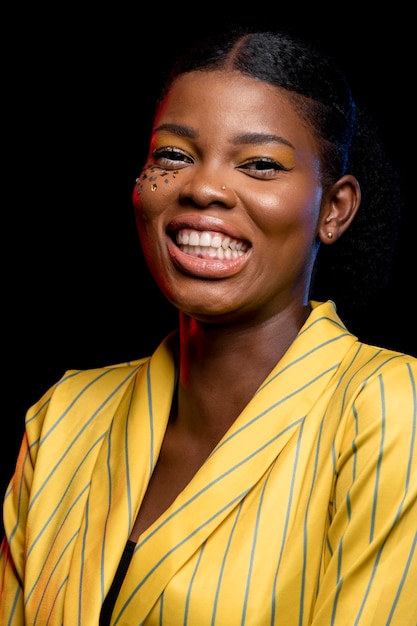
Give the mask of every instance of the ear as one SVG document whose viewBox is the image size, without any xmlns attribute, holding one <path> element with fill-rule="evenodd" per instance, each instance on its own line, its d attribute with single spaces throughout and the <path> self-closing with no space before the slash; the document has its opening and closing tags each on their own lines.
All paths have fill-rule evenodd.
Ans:
<svg viewBox="0 0 417 626">
<path fill-rule="evenodd" d="M 330 188 L 323 199 L 322 206 L 318 228 L 318 236 L 321 242 L 325 244 L 330 244 L 335 242 L 347 229 L 355 216 L 360 205 L 361 197 L 361 193 L 359 184 L 356 178 L 351 175 L 344 175 Z"/>
</svg>

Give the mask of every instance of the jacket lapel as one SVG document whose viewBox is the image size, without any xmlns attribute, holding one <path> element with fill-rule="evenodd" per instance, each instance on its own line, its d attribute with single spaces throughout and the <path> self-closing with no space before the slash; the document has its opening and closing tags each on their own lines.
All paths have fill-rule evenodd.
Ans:
<svg viewBox="0 0 417 626">
<path fill-rule="evenodd" d="M 182 566 L 202 545 L 266 472 L 291 438 L 297 435 L 306 415 L 325 389 L 347 351 L 356 340 L 343 326 L 330 303 L 320 305 L 313 303 L 313 311 L 291 347 L 261 386 L 254 397 L 192 480 L 169 508 L 140 538 L 115 608 L 115 615 L 121 615 L 129 623 L 134 618 L 137 624 L 146 617 L 169 581 Z M 167 392 L 162 375 L 155 384 L 155 393 L 161 395 Z M 165 429 L 167 406 L 161 418 Z"/>
<path fill-rule="evenodd" d="M 118 406 L 102 444 L 91 479 L 91 485 L 84 518 L 75 546 L 67 587 L 67 599 L 65 610 L 65 624 L 97 624 L 102 604 L 113 578 L 142 500 L 160 449 L 167 424 L 176 380 L 175 364 L 168 337 L 159 347 L 150 360 L 145 363 L 131 383 Z M 77 605 L 70 598 L 80 598 Z"/>
</svg>

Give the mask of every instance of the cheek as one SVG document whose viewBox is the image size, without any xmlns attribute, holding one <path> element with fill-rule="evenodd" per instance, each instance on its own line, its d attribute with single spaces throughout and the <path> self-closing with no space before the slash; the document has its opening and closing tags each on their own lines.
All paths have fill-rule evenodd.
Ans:
<svg viewBox="0 0 417 626">
<path fill-rule="evenodd" d="M 287 233 L 303 231 L 308 239 L 315 233 L 316 225 L 320 211 L 322 196 L 322 190 L 320 185 L 296 185 L 292 184 L 287 186 L 282 186 L 278 194 L 276 190 L 258 197 L 258 217 L 263 229 L 271 232 L 287 232 Z"/>
<path fill-rule="evenodd" d="M 142 221 L 152 221 L 162 213 L 167 205 L 166 201 L 174 191 L 173 186 L 175 179 L 175 172 L 168 172 L 146 168 L 137 179 L 132 198 L 136 219 Z"/>
</svg>

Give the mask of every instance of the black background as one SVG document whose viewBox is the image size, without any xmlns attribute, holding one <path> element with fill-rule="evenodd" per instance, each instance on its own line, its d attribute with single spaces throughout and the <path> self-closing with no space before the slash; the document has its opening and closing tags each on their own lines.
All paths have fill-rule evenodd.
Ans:
<svg viewBox="0 0 417 626">
<path fill-rule="evenodd" d="M 363 320 L 362 338 L 417 355 L 417 346 L 413 306 L 416 291 L 415 228 L 416 222 L 412 183 L 415 173 L 415 126 L 414 99 L 415 67 L 411 9 L 395 8 L 396 13 L 361 13 L 361 8 L 349 3 L 328 8 L 276 7 L 270 3 L 254 3 L 242 13 L 243 7 L 228 9 L 227 3 L 209 5 L 176 3 L 124 8 L 122 3 L 106 6 L 84 4 L 82 8 L 58 3 L 56 8 L 14 6 L 4 10 L 2 23 L 3 39 L 7 42 L 2 76 L 3 126 L 3 347 L 3 391 L 1 485 L 3 493 L 11 476 L 22 434 L 25 410 L 68 369 L 92 367 L 132 359 L 148 354 L 175 324 L 176 314 L 157 291 L 145 268 L 135 230 L 131 200 L 132 189 L 146 153 L 153 101 L 161 72 L 181 50 L 208 33 L 238 24 L 275 28 L 288 27 L 319 42 L 341 63 L 357 95 L 376 115 L 391 158 L 401 174 L 407 203 L 397 263 L 387 300 Z"/>
</svg>

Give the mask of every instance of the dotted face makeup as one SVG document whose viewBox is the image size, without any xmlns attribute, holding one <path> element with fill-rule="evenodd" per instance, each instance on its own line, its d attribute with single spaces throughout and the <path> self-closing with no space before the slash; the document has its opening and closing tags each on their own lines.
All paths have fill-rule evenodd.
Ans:
<svg viewBox="0 0 417 626">
<path fill-rule="evenodd" d="M 148 182 L 151 184 L 149 189 L 153 192 L 157 191 L 158 187 L 157 183 L 158 177 L 154 172 L 155 172 L 154 168 L 150 168 L 150 175 L 145 171 L 136 179 L 137 189 L 137 193 L 138 195 L 142 194 L 144 181 Z M 166 184 L 170 183 L 169 174 L 172 174 L 172 178 L 176 178 L 177 173 L 178 175 L 178 170 L 174 170 L 171 172 L 164 171 L 159 173 L 159 177 L 164 177 L 163 182 Z"/>
</svg>

